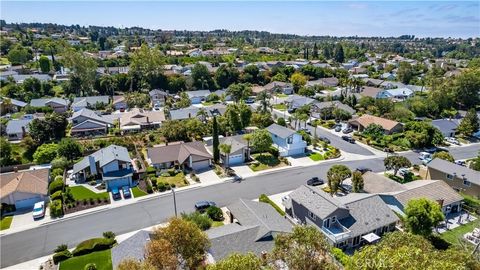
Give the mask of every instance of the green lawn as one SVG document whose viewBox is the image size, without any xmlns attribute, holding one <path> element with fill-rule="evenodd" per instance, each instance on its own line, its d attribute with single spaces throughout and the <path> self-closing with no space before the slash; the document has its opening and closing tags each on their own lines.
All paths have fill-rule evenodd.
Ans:
<svg viewBox="0 0 480 270">
<path fill-rule="evenodd" d="M 137 187 L 134 187 L 130 190 L 132 190 L 132 195 L 133 193 L 134 198 L 141 197 L 147 195 L 147 193 L 142 190 L 141 189 Z"/>
<path fill-rule="evenodd" d="M 277 167 L 280 167 L 286 165 L 280 161 L 277 157 L 275 157 L 269 153 L 261 153 L 259 154 L 253 154 L 252 156 L 257 162 L 253 163 L 248 167 L 254 171 L 259 171 Z"/>
<path fill-rule="evenodd" d="M 96 193 L 83 186 L 73 186 L 75 187 L 70 187 L 71 192 L 75 199 L 76 200 L 82 200 L 87 199 L 87 200 L 91 198 L 95 199 L 99 198 L 104 199 L 108 199 L 109 197 L 108 193 L 106 192 Z"/>
<path fill-rule="evenodd" d="M 309 157 L 311 159 L 314 161 L 320 161 L 325 159 L 323 154 L 321 154 L 317 152 L 310 154 Z"/>
<path fill-rule="evenodd" d="M 178 175 L 168 177 L 160 176 L 158 179 L 157 184 L 158 182 L 158 181 L 171 184 L 175 184 L 176 187 L 181 187 L 189 185 L 186 182 L 185 176 L 183 172 L 181 172 L 177 174 Z"/>
<path fill-rule="evenodd" d="M 283 93 L 278 93 L 276 94 L 275 95 L 275 96 L 280 97 L 288 97 L 288 95 Z"/>
<path fill-rule="evenodd" d="M 212 227 L 220 227 L 226 225 L 221 221 L 213 221 L 212 223 Z"/>
<path fill-rule="evenodd" d="M 13 218 L 13 216 L 5 216 L 1 218 L 0 223 L 0 230 L 5 230 L 10 228 Z"/>
<path fill-rule="evenodd" d="M 476 228 L 480 226 L 480 220 L 478 219 L 476 220 L 467 224 L 463 225 L 462 225 L 454 229 L 448 231 L 440 235 L 441 238 L 447 241 L 453 245 L 459 245 L 459 239 L 463 239 L 463 236 L 465 233 L 472 232 L 474 228 Z"/>
<path fill-rule="evenodd" d="M 23 112 L 17 112 L 12 114 L 11 113 L 11 118 L 13 119 L 17 119 L 24 118 L 22 117 L 26 114 Z"/>
<path fill-rule="evenodd" d="M 212 101 L 207 101 L 200 103 L 204 106 L 210 106 L 214 104 L 216 104 Z"/>
<path fill-rule="evenodd" d="M 75 257 L 70 258 L 65 261 L 61 262 L 59 269 L 62 270 L 83 270 L 86 264 L 91 263 L 95 263 L 97 267 L 97 270 L 112 270 L 111 251 L 110 249 L 108 250 L 100 251 L 91 253 L 86 255 Z"/>
<path fill-rule="evenodd" d="M 287 105 L 286 105 L 282 103 L 283 104 L 277 104 L 273 105 L 273 108 L 278 110 L 283 111 L 287 110 Z"/>
</svg>

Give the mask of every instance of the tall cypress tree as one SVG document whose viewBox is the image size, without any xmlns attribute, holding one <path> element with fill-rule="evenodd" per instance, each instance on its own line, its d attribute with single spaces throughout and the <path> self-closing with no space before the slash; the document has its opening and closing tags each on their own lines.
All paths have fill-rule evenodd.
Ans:
<svg viewBox="0 0 480 270">
<path fill-rule="evenodd" d="M 213 119 L 213 154 L 214 162 L 218 163 L 220 155 L 219 146 L 219 137 L 218 126 L 216 118 L 216 116 L 214 116 Z"/>
<path fill-rule="evenodd" d="M 316 43 L 314 43 L 312 55 L 313 58 L 316 59 L 319 57 L 318 52 L 318 48 Z"/>
<path fill-rule="evenodd" d="M 344 61 L 344 52 L 343 47 L 339 42 L 336 46 L 335 51 L 335 61 L 339 63 L 343 63 Z"/>
</svg>

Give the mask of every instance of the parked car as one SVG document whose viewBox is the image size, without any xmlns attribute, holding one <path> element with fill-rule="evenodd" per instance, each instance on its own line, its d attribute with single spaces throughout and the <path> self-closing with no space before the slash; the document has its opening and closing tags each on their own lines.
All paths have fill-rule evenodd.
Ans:
<svg viewBox="0 0 480 270">
<path fill-rule="evenodd" d="M 367 172 L 372 171 L 371 169 L 363 166 L 360 166 L 359 168 L 358 166 L 356 170 L 362 173 L 363 174 Z"/>
<path fill-rule="evenodd" d="M 354 142 L 355 144 L 355 139 L 349 136 L 344 135 L 343 137 L 342 135 L 342 139 L 348 142 L 353 144 Z"/>
<path fill-rule="evenodd" d="M 112 196 L 114 200 L 116 200 L 121 199 L 121 195 L 118 188 L 113 188 L 111 192 L 112 192 Z"/>
<path fill-rule="evenodd" d="M 445 139 L 448 143 L 458 145 L 460 145 L 460 143 L 456 138 L 450 137 L 446 137 Z"/>
<path fill-rule="evenodd" d="M 328 144 L 332 143 L 331 142 L 330 139 L 326 138 L 328 137 L 321 136 L 317 138 L 320 138 L 318 139 Z"/>
<path fill-rule="evenodd" d="M 246 104 L 252 104 L 256 101 L 252 98 L 247 98 L 245 101 Z"/>
<path fill-rule="evenodd" d="M 353 129 L 349 127 L 346 128 L 342 130 L 344 131 L 341 131 L 345 134 L 348 134 L 354 131 L 353 130 Z"/>
<path fill-rule="evenodd" d="M 33 210 L 32 215 L 33 213 L 33 218 L 36 219 L 43 218 L 45 215 L 45 202 L 41 201 L 34 204 Z"/>
<path fill-rule="evenodd" d="M 204 211 L 211 206 L 216 206 L 215 202 L 209 201 L 200 201 L 195 204 L 195 209 L 198 211 L 202 212 Z"/>
<path fill-rule="evenodd" d="M 126 198 L 130 198 L 131 196 L 131 194 L 129 186 L 124 186 L 122 187 L 123 197 Z"/>
<path fill-rule="evenodd" d="M 340 132 L 342 130 L 342 126 L 341 125 L 337 125 L 336 127 L 335 125 L 335 132 Z"/>
<path fill-rule="evenodd" d="M 428 152 L 420 152 L 419 157 L 418 157 L 420 160 L 429 159 L 431 160 L 432 158 L 432 154 Z"/>
<path fill-rule="evenodd" d="M 323 180 L 318 178 L 319 177 L 313 177 L 307 180 L 307 185 L 312 186 L 316 186 L 324 184 L 324 181 Z"/>
<path fill-rule="evenodd" d="M 400 168 L 398 172 L 400 176 L 404 177 L 406 175 L 410 173 L 410 170 L 407 168 Z"/>
<path fill-rule="evenodd" d="M 455 164 L 462 166 L 466 166 L 466 162 L 461 160 L 457 160 L 456 162 L 455 160 Z"/>
</svg>

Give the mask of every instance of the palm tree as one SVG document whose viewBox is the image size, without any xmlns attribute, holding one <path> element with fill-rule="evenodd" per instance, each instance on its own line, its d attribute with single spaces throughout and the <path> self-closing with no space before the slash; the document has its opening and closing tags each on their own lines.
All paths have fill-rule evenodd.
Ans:
<svg viewBox="0 0 480 270">
<path fill-rule="evenodd" d="M 245 134 L 243 137 L 243 139 L 247 141 L 247 160 L 250 160 L 250 141 L 252 140 L 253 136 L 250 132 L 249 134 Z"/>
<path fill-rule="evenodd" d="M 263 91 L 258 94 L 257 98 L 260 102 L 262 112 L 265 113 L 267 112 L 269 107 L 270 107 L 270 95 L 265 91 Z"/>
<path fill-rule="evenodd" d="M 220 144 L 219 147 L 220 151 L 224 154 L 226 159 L 225 168 L 227 168 L 229 164 L 229 155 L 231 151 L 231 145 L 227 144 Z"/>
</svg>

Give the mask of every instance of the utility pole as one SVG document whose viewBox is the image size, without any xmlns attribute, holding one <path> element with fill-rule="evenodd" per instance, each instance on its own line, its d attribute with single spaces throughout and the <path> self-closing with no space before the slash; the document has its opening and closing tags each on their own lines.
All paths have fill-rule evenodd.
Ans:
<svg viewBox="0 0 480 270">
<path fill-rule="evenodd" d="M 176 198 L 174 188 L 172 188 L 173 201 L 174 205 L 175 217 L 179 216 L 177 214 Z"/>
</svg>

